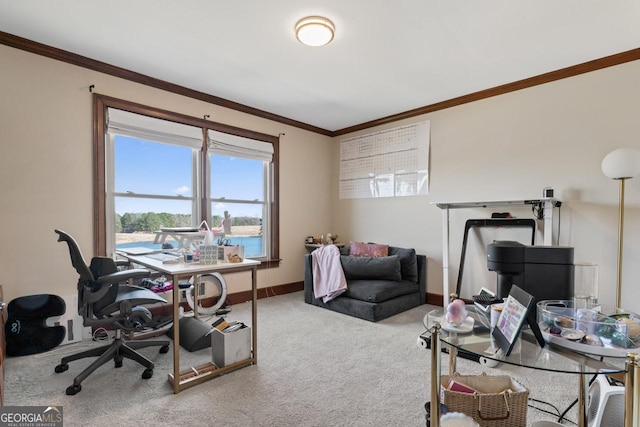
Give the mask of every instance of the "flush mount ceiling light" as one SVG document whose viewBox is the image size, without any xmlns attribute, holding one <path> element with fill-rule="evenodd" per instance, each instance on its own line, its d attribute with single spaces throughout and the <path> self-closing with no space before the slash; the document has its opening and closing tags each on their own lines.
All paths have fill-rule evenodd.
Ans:
<svg viewBox="0 0 640 427">
<path fill-rule="evenodd" d="M 325 45 L 332 41 L 334 36 L 335 26 L 329 19 L 318 16 L 311 16 L 303 18 L 296 23 L 295 30 L 297 39 L 302 43 L 309 46 L 320 46 Z"/>
</svg>

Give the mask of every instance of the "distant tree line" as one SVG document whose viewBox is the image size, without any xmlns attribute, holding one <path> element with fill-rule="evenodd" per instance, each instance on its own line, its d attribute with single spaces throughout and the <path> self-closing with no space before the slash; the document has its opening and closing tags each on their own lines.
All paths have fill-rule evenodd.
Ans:
<svg viewBox="0 0 640 427">
<path fill-rule="evenodd" d="M 117 233 L 129 233 L 140 232 L 151 233 L 161 228 L 190 227 L 192 226 L 190 214 L 180 214 L 164 213 L 148 212 L 146 213 L 126 213 L 122 215 L 116 213 L 115 226 Z M 254 217 L 232 217 L 231 222 L 231 226 L 261 225 L 261 219 Z M 209 225 L 217 228 L 221 226 L 223 217 L 219 215 L 214 215 Z"/>
</svg>

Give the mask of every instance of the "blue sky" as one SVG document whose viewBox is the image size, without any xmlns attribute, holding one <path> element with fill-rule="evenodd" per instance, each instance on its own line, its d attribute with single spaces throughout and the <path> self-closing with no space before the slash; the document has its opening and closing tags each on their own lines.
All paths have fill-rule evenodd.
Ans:
<svg viewBox="0 0 640 427">
<path fill-rule="evenodd" d="M 192 181 L 192 150 L 186 147 L 143 141 L 128 137 L 116 136 L 115 153 L 115 191 L 123 193 L 128 191 L 141 194 L 151 194 L 193 196 Z M 262 162 L 252 160 L 214 156 L 211 178 L 213 197 L 219 198 L 223 197 L 246 200 L 262 200 Z M 191 202 L 185 201 L 117 198 L 116 209 L 117 214 L 152 212 L 191 213 Z M 213 207 L 213 214 L 221 215 L 227 209 L 232 216 L 261 216 L 261 207 L 257 205 L 232 205 L 220 203 Z"/>
</svg>

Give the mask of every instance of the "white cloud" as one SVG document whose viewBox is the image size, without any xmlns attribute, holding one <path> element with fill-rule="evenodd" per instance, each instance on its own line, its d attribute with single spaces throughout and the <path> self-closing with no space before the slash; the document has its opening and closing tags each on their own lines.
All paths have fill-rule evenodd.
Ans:
<svg viewBox="0 0 640 427">
<path fill-rule="evenodd" d="M 188 186 L 181 186 L 175 190 L 176 194 L 181 195 L 188 193 L 189 193 L 190 190 Z"/>
</svg>

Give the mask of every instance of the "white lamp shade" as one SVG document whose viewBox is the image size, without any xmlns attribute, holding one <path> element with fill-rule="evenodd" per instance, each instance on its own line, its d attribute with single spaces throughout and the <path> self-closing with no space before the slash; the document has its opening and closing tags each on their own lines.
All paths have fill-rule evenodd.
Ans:
<svg viewBox="0 0 640 427">
<path fill-rule="evenodd" d="M 640 174 L 640 150 L 627 148 L 620 148 L 609 153 L 603 160 L 601 166 L 603 173 L 608 177 L 612 179 L 623 179 L 632 178 Z"/>
<path fill-rule="evenodd" d="M 312 16 L 301 19 L 295 26 L 296 36 L 301 43 L 310 46 L 321 46 L 327 44 L 333 40 L 335 28 L 333 23 L 329 20 L 325 18 L 317 16 Z"/>
</svg>

